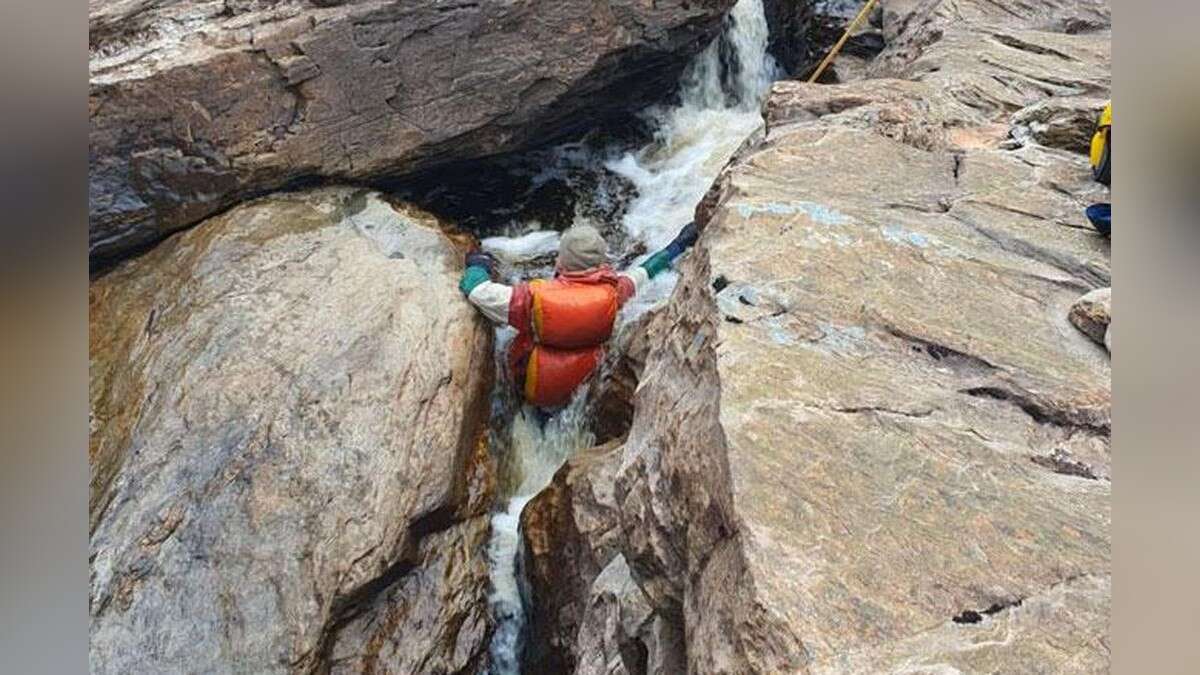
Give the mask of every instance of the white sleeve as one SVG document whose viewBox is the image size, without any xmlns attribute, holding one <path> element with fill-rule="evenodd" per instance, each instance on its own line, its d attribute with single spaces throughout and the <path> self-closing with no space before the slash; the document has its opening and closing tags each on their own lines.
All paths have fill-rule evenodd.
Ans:
<svg viewBox="0 0 1200 675">
<path fill-rule="evenodd" d="M 635 290 L 634 293 L 635 295 L 641 291 L 650 280 L 649 274 L 640 264 L 630 269 L 620 273 L 631 279 Z"/>
<path fill-rule="evenodd" d="M 509 306 L 513 291 L 510 286 L 489 281 L 478 284 L 470 293 L 468 299 L 482 314 L 494 323 L 506 325 L 508 321 Z"/>
</svg>

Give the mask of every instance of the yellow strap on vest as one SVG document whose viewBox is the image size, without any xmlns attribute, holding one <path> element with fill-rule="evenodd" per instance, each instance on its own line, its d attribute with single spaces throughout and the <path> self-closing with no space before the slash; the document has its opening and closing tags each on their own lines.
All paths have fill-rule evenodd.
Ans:
<svg viewBox="0 0 1200 675">
<path fill-rule="evenodd" d="M 538 350 L 534 349 L 529 355 L 526 370 L 524 384 L 524 393 L 526 400 L 532 401 L 536 398 L 538 371 Z"/>
<path fill-rule="evenodd" d="M 533 326 L 533 333 L 535 337 L 541 336 L 543 323 L 543 309 L 541 296 L 539 293 L 533 292 L 535 287 L 545 283 L 545 280 L 539 279 L 530 281 L 532 301 L 531 316 Z"/>
<path fill-rule="evenodd" d="M 1103 160 L 1105 147 L 1107 140 L 1107 132 L 1111 126 L 1112 122 L 1111 101 L 1105 107 L 1101 115 L 1095 132 L 1092 138 L 1090 149 L 1090 161 L 1091 165 L 1094 169 L 1100 166 Z"/>
</svg>

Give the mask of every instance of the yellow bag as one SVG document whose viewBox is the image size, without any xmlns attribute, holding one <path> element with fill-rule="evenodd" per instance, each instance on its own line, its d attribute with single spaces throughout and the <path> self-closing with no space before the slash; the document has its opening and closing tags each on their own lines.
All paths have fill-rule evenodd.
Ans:
<svg viewBox="0 0 1200 675">
<path fill-rule="evenodd" d="M 1110 185 L 1111 177 L 1110 157 L 1111 151 L 1111 123 L 1112 118 L 1111 101 L 1105 107 L 1101 115 L 1095 132 L 1092 138 L 1090 152 L 1090 161 L 1094 179 L 1106 185 Z"/>
</svg>

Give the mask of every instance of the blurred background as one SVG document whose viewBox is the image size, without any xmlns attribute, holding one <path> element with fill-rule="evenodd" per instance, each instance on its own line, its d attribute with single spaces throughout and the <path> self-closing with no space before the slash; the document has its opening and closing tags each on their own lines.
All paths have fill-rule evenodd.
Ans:
<svg viewBox="0 0 1200 675">
<path fill-rule="evenodd" d="M 86 152 L 88 121 L 86 97 L 87 24 L 85 3 L 41 3 L 23 0 L 0 4 L 0 220 L 3 225 L 0 265 L 3 310 L 0 392 L 3 444 L 0 480 L 0 646 L 5 672 L 85 672 L 87 665 L 87 341 Z M 1200 345 L 1200 121 L 1200 4 L 1183 0 L 1113 1 L 1115 72 L 1114 288 L 1121 316 L 1115 369 L 1115 599 L 1112 636 L 1114 671 L 1124 673 L 1195 672 L 1191 641 L 1200 629 L 1194 575 L 1200 567 L 1200 441 L 1200 362 L 1195 354 Z"/>
<path fill-rule="evenodd" d="M 87 670 L 87 324 L 86 320 L 87 20 L 84 2 L 40 3 L 23 0 L 0 4 L 0 163 L 0 288 L 0 317 L 0 402 L 3 444 L 0 465 L 0 653 L 4 653 L 2 671 L 17 673 L 81 673 Z"/>
<path fill-rule="evenodd" d="M 1114 105 L 1122 119 L 1123 154 L 1115 164 L 1113 204 L 1121 225 L 1114 237 L 1114 291 L 1126 327 L 1114 365 L 1114 509 L 1114 560 L 1113 663 L 1115 672 L 1195 672 L 1196 659 L 1189 644 L 1200 628 L 1195 572 L 1200 566 L 1200 542 L 1197 538 L 1196 516 L 1200 513 L 1200 444 L 1194 422 L 1200 394 L 1195 384 L 1200 373 L 1200 315 L 1197 294 L 1200 289 L 1200 183 L 1197 172 L 1200 166 L 1200 52 L 1196 50 L 1200 4 L 1178 0 L 1134 3 L 1114 1 Z"/>
</svg>

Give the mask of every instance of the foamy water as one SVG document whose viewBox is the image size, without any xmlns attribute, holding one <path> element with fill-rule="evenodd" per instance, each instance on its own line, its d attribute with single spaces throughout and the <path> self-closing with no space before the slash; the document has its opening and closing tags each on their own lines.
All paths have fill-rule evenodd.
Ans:
<svg viewBox="0 0 1200 675">
<path fill-rule="evenodd" d="M 519 530 L 520 515 L 527 503 L 550 482 L 558 468 L 577 450 L 591 446 L 595 442 L 584 419 L 584 393 L 581 389 L 567 407 L 542 423 L 532 407 L 524 406 L 512 422 L 510 457 L 516 485 L 504 511 L 494 514 L 491 521 L 492 535 L 489 546 L 491 592 L 490 603 L 497 627 L 490 646 L 492 674 L 503 675 L 519 673 L 523 632 L 526 622 L 518 570 L 521 541 Z"/>
<path fill-rule="evenodd" d="M 731 11 L 723 37 L 733 46 L 738 76 L 732 80 L 732 92 L 722 86 L 719 40 L 713 42 L 696 58 L 683 75 L 679 106 L 653 108 L 644 113 L 659 121 L 653 143 L 607 164 L 608 168 L 632 181 L 639 191 L 623 218 L 623 225 L 633 240 L 645 241 L 648 253 L 637 262 L 668 244 L 685 224 L 693 219 L 695 208 L 717 175 L 744 140 L 762 126 L 760 104 L 780 70 L 767 51 L 768 31 L 760 0 L 741 0 Z M 667 297 L 678 278 L 672 272 L 656 278 L 624 315 L 634 317 Z"/>
<path fill-rule="evenodd" d="M 493 254 L 501 260 L 510 264 L 523 264 L 534 260 L 540 256 L 556 252 L 559 245 L 560 234 L 553 230 L 540 230 L 516 237 L 491 237 L 483 239 L 480 243 L 482 250 Z"/>
<path fill-rule="evenodd" d="M 656 126 L 652 143 L 606 163 L 607 168 L 629 179 L 637 188 L 638 196 L 630 203 L 622 222 L 630 243 L 644 242 L 648 253 L 635 263 L 668 244 L 693 217 L 695 208 L 718 173 L 743 141 L 762 124 L 759 105 L 779 71 L 774 61 L 766 52 L 768 33 L 761 0 L 740 0 L 730 13 L 722 38 L 732 46 L 736 64 L 721 64 L 719 39 L 709 46 L 689 65 L 682 78 L 679 105 L 654 107 L 642 113 Z M 521 643 L 526 618 L 521 598 L 518 556 L 520 550 L 519 517 L 527 502 L 549 483 L 554 473 L 573 452 L 588 447 L 594 440 L 586 431 L 582 392 L 577 392 L 575 402 L 541 425 L 527 406 L 513 420 L 509 459 L 519 473 L 505 510 L 494 515 L 489 553 L 491 561 L 492 605 L 498 627 L 491 647 L 491 672 L 496 675 L 519 674 Z M 510 261 L 528 260 L 544 254 L 557 236 L 536 233 L 518 238 L 491 238 L 487 246 Z M 622 311 L 622 320 L 629 320 L 666 299 L 678 279 L 674 271 L 661 274 Z M 732 68 L 737 75 L 722 85 L 722 67 Z"/>
</svg>

